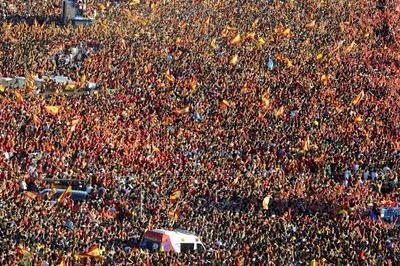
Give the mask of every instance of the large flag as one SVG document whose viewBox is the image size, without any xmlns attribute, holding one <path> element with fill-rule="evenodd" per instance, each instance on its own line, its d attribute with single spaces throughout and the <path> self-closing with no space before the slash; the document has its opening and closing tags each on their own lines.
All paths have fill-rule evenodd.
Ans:
<svg viewBox="0 0 400 266">
<path fill-rule="evenodd" d="M 356 106 L 357 105 L 359 104 L 364 97 L 365 96 L 364 91 L 365 90 L 361 90 L 361 92 L 352 100 L 352 104 Z"/>
<path fill-rule="evenodd" d="M 57 200 L 58 203 L 62 202 L 67 198 L 71 196 L 72 192 L 72 188 L 73 187 L 69 186 L 68 187 L 60 196 Z"/>
<path fill-rule="evenodd" d="M 177 189 L 175 190 L 171 193 L 169 198 L 171 203 L 175 203 L 181 196 L 182 192 L 181 194 L 181 190 Z"/>
<path fill-rule="evenodd" d="M 54 115 L 58 114 L 58 113 L 60 109 L 60 107 L 58 106 L 45 106 L 45 110 L 50 114 Z"/>
<path fill-rule="evenodd" d="M 100 249 L 97 245 L 92 245 L 88 250 L 84 252 L 80 252 L 75 255 L 76 260 L 77 259 L 86 258 L 104 258 L 101 255 L 102 253 Z"/>
</svg>

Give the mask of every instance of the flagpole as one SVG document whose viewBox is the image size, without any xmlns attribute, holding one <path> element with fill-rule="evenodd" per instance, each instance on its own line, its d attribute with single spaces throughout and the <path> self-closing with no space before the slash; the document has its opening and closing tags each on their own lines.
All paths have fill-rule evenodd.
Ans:
<svg viewBox="0 0 400 266">
<path fill-rule="evenodd" d="M 140 185 L 140 216 L 142 220 L 143 214 L 142 216 L 143 212 L 143 199 L 142 186 L 142 182 Z"/>
</svg>

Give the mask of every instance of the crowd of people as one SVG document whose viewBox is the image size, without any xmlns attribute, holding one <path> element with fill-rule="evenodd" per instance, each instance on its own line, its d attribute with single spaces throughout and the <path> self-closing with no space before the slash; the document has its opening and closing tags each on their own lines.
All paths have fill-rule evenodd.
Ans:
<svg viewBox="0 0 400 266">
<path fill-rule="evenodd" d="M 0 32 L 0 77 L 65 75 L 78 83 L 74 93 L 64 94 L 62 85 L 47 83 L 43 89 L 49 92 L 37 94 L 33 88 L 2 88 L 0 94 L 0 265 L 78 265 L 85 263 L 98 265 L 400 265 L 400 230 L 394 224 L 372 219 L 365 212 L 399 204 L 400 140 L 400 65 L 399 56 L 400 2 L 393 0 L 307 1 L 240 1 L 236 0 L 194 1 L 87 1 L 88 9 L 96 9 L 95 23 L 88 27 L 61 26 L 56 23 L 18 22 L 6 19 L 29 12 L 29 17 L 57 16 L 62 8 L 59 0 L 31 1 L 12 0 L 0 5 L 2 21 Z M 205 244 L 207 251 L 180 254 L 151 252 L 138 249 L 136 244 L 145 231 L 156 228 L 183 228 L 197 234 Z M 48 179 L 71 179 L 86 180 L 94 190 L 84 202 L 75 202 L 70 198 L 56 204 L 26 196 L 26 190 L 38 191 L 50 187 Z M 75 255 L 94 245 L 102 250 L 102 258 L 77 259 Z M 89 93 L 80 93 L 88 82 L 96 82 L 98 89 Z M 79 60 L 66 60 L 72 48 L 79 52 Z M 173 201 L 169 198 L 174 191 L 180 191 L 180 197 Z"/>
</svg>

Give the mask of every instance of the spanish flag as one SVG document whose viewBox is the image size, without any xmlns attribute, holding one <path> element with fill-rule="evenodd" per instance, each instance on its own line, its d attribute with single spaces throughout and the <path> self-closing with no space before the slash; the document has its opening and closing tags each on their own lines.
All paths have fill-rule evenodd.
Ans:
<svg viewBox="0 0 400 266">
<path fill-rule="evenodd" d="M 230 102 L 228 100 L 224 99 L 222 102 L 222 104 L 226 106 L 226 107 L 230 107 Z"/>
<path fill-rule="evenodd" d="M 84 258 L 102 258 L 101 253 L 102 253 L 100 249 L 97 245 L 93 245 L 87 250 L 89 251 L 84 252 L 80 252 L 77 254 L 76 254 L 75 258 L 79 259 Z"/>
<path fill-rule="evenodd" d="M 32 117 L 32 121 L 35 125 L 39 126 L 41 122 L 37 115 L 33 115 Z"/>
<path fill-rule="evenodd" d="M 269 92 L 267 91 L 268 92 L 264 92 L 261 97 L 261 102 L 263 107 L 268 108 L 270 103 L 269 98 Z"/>
<path fill-rule="evenodd" d="M 152 147 L 152 151 L 158 153 L 156 152 L 160 152 L 159 148 L 154 144 L 152 144 L 151 147 Z"/>
<path fill-rule="evenodd" d="M 180 212 L 176 210 L 172 209 L 168 212 L 169 217 L 172 219 L 176 221 L 178 220 L 180 216 Z"/>
<path fill-rule="evenodd" d="M 198 82 L 197 81 L 196 75 L 195 77 L 194 74 L 191 78 L 190 83 L 190 87 L 192 90 L 196 90 Z"/>
<path fill-rule="evenodd" d="M 66 198 L 70 197 L 72 193 L 72 188 L 73 187 L 69 186 L 68 187 L 60 196 L 57 200 L 58 204 L 59 203 L 63 202 Z"/>
<path fill-rule="evenodd" d="M 15 90 L 15 94 L 17 103 L 21 104 L 24 103 L 24 99 L 22 95 L 19 90 Z"/>
<path fill-rule="evenodd" d="M 35 76 L 32 74 L 28 74 L 25 79 L 25 85 L 26 89 L 28 92 L 32 92 L 35 88 Z"/>
<path fill-rule="evenodd" d="M 25 248 L 21 245 L 17 245 L 16 249 L 16 253 L 20 256 L 23 257 L 27 256 L 30 257 L 31 255 L 31 253 Z"/>
<path fill-rule="evenodd" d="M 70 130 L 71 132 L 75 131 L 77 125 L 80 121 L 80 120 L 79 118 L 75 118 L 77 119 L 72 120 L 70 124 L 71 124 L 71 128 Z"/>
<path fill-rule="evenodd" d="M 234 186 L 238 184 L 240 177 L 238 174 L 237 177 L 232 181 L 231 186 Z"/>
<path fill-rule="evenodd" d="M 191 106 L 187 105 L 183 107 L 176 112 L 179 114 L 184 114 L 189 113 L 190 109 L 190 107 Z"/>
<path fill-rule="evenodd" d="M 326 85 L 328 84 L 329 78 L 327 75 L 323 74 L 320 79 L 323 84 Z"/>
<path fill-rule="evenodd" d="M 68 83 L 66 84 L 64 89 L 67 91 L 74 91 L 76 88 L 77 87 L 75 83 Z"/>
<path fill-rule="evenodd" d="M 281 106 L 274 114 L 275 118 L 278 118 L 282 116 L 284 112 L 285 109 L 284 106 Z"/>
<path fill-rule="evenodd" d="M 360 103 L 363 98 L 364 98 L 365 94 L 363 90 L 361 90 L 361 92 L 352 100 L 352 104 L 356 106 Z"/>
<path fill-rule="evenodd" d="M 50 191 L 46 193 L 46 197 L 47 199 L 51 199 L 52 198 L 55 193 L 56 195 L 57 190 L 56 185 L 55 187 L 54 182 L 51 186 L 51 190 Z"/>
<path fill-rule="evenodd" d="M 170 75 L 170 71 L 168 69 L 165 74 L 165 77 L 168 81 L 173 82 L 175 81 L 175 77 L 171 74 Z"/>
<path fill-rule="evenodd" d="M 36 193 L 32 191 L 29 191 L 25 192 L 25 195 L 32 200 L 37 199 L 35 200 L 41 201 L 42 199 L 42 195 L 40 193 Z"/>
<path fill-rule="evenodd" d="M 257 33 L 254 32 L 250 32 L 246 34 L 246 39 L 251 39 L 252 41 L 255 37 L 255 34 Z"/>
<path fill-rule="evenodd" d="M 268 210 L 269 206 L 269 204 L 271 196 L 269 195 L 268 195 L 263 199 L 262 204 L 263 209 Z"/>
<path fill-rule="evenodd" d="M 145 74 L 149 73 L 151 71 L 152 65 L 150 62 L 149 64 L 148 64 L 144 66 L 144 70 Z"/>
<path fill-rule="evenodd" d="M 60 261 L 59 266 L 67 266 L 67 264 L 64 258 L 62 258 L 61 263 Z"/>
<path fill-rule="evenodd" d="M 256 48 L 260 48 L 265 44 L 265 40 L 261 37 L 260 37 L 257 42 L 256 46 L 258 47 Z"/>
<path fill-rule="evenodd" d="M 290 37 L 291 33 L 291 29 L 290 28 L 286 28 L 282 33 L 282 35 L 286 37 Z"/>
<path fill-rule="evenodd" d="M 362 115 L 357 115 L 354 120 L 356 123 L 361 123 L 363 120 L 361 116 Z"/>
<path fill-rule="evenodd" d="M 58 113 L 60 109 L 60 107 L 58 106 L 45 106 L 45 110 L 50 114 L 54 115 L 58 114 Z"/>
<path fill-rule="evenodd" d="M 213 38 L 210 43 L 210 47 L 213 49 L 216 49 L 217 47 L 217 42 L 216 38 Z"/>
<path fill-rule="evenodd" d="M 241 41 L 241 36 L 239 32 L 230 42 L 231 45 L 238 45 Z"/>
<path fill-rule="evenodd" d="M 356 44 L 354 40 L 345 50 L 347 51 L 345 52 L 349 52 L 348 53 L 352 51 Z"/>
<path fill-rule="evenodd" d="M 305 25 L 305 26 L 307 29 L 311 29 L 315 27 L 316 23 L 316 20 L 312 20 L 312 21 Z"/>
<path fill-rule="evenodd" d="M 175 203 L 181 196 L 182 192 L 181 194 L 181 190 L 177 189 L 178 190 L 175 190 L 171 193 L 169 198 L 171 203 Z"/>
<path fill-rule="evenodd" d="M 307 152 L 309 149 L 310 142 L 309 137 L 310 136 L 307 136 L 303 143 L 303 147 L 302 150 L 303 152 Z"/>
<path fill-rule="evenodd" d="M 230 64 L 232 65 L 236 65 L 238 62 L 238 55 L 234 55 L 230 60 Z"/>
</svg>

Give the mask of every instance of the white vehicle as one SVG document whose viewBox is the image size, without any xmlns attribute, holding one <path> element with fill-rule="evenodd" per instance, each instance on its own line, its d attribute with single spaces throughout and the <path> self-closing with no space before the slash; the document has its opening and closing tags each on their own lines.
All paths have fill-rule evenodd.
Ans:
<svg viewBox="0 0 400 266">
<path fill-rule="evenodd" d="M 204 245 L 197 236 L 190 232 L 183 230 L 174 230 L 174 231 L 159 229 L 155 229 L 146 232 L 143 237 L 142 241 L 140 243 L 140 248 L 149 250 L 153 251 L 170 252 L 174 252 L 176 253 L 192 251 L 196 250 L 201 252 L 205 250 Z"/>
</svg>

